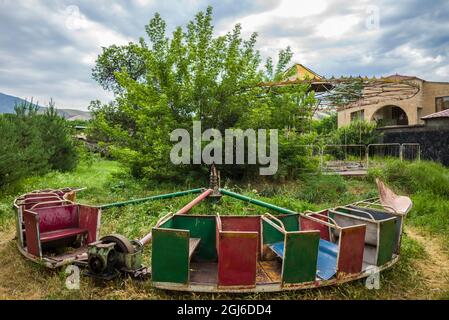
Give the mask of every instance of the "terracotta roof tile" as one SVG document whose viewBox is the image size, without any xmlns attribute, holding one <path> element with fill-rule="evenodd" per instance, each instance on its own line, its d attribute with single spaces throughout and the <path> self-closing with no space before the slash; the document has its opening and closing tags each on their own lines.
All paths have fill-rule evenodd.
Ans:
<svg viewBox="0 0 449 320">
<path fill-rule="evenodd" d="M 438 118 L 449 118 L 449 109 L 434 113 L 421 118 L 421 119 L 425 120 L 427 119 Z"/>
</svg>

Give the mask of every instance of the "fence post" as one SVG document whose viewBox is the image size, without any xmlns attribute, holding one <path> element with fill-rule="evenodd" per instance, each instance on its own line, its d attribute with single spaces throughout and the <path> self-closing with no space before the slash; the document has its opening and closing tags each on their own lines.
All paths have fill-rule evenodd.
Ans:
<svg viewBox="0 0 449 320">
<path fill-rule="evenodd" d="M 401 144 L 399 149 L 399 153 L 400 161 L 403 162 L 403 152 L 404 144 Z"/>
<path fill-rule="evenodd" d="M 320 155 L 320 173 L 323 172 L 323 146 L 318 146 L 318 151 Z"/>
<path fill-rule="evenodd" d="M 368 171 L 369 168 L 369 149 L 370 145 L 368 145 L 370 144 L 366 145 L 365 149 L 366 161 L 366 167 Z"/>
</svg>

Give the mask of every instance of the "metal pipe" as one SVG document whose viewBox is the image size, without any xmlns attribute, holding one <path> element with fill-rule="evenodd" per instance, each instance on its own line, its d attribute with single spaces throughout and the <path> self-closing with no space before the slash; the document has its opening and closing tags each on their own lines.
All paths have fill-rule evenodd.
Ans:
<svg viewBox="0 0 449 320">
<path fill-rule="evenodd" d="M 258 200 L 239 194 L 224 189 L 220 189 L 221 193 L 232 197 L 243 201 L 246 201 L 253 204 L 284 214 L 296 214 L 297 212 L 284 208 L 271 204 Z"/>
<path fill-rule="evenodd" d="M 212 194 L 214 190 L 212 189 L 208 189 L 200 195 L 178 211 L 177 211 L 175 215 L 184 214 L 188 213 L 193 207 L 201 202 L 211 194 Z M 142 246 L 143 246 L 152 240 L 152 232 L 150 232 L 141 239 L 139 241 Z"/>
<path fill-rule="evenodd" d="M 189 212 L 193 207 L 201 202 L 211 194 L 215 190 L 211 189 L 208 189 L 199 196 L 193 200 L 188 204 L 179 210 L 176 214 L 185 214 Z"/>
<path fill-rule="evenodd" d="M 203 191 L 205 189 L 200 188 L 199 189 L 195 189 L 184 191 L 167 194 L 160 195 L 144 198 L 113 203 L 100 206 L 98 208 L 104 210 L 116 207 L 120 207 L 128 205 L 143 203 L 145 202 L 157 200 L 173 198 L 191 194 L 199 193 Z"/>
</svg>

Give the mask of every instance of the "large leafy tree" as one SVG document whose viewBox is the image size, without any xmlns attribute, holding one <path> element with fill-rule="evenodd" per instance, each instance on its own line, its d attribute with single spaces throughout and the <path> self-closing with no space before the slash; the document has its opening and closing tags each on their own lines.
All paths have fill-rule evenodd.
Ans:
<svg viewBox="0 0 449 320">
<path fill-rule="evenodd" d="M 169 140 L 169 133 L 176 128 L 191 129 L 193 120 L 200 120 L 204 129 L 215 128 L 223 132 L 228 128 L 286 128 L 297 129 L 301 127 L 301 121 L 310 116 L 311 107 L 314 103 L 313 95 L 308 94 L 306 86 L 274 87 L 264 83 L 272 82 L 282 77 L 282 73 L 292 56 L 290 48 L 280 51 L 276 67 L 270 58 L 262 69 L 260 53 L 255 49 L 257 34 L 253 34 L 247 39 L 242 39 L 241 26 L 237 24 L 233 30 L 222 36 L 215 36 L 212 21 L 212 7 L 203 12 L 199 12 L 184 30 L 179 26 L 168 38 L 165 21 L 157 13 L 145 28 L 147 39 L 141 38 L 138 44 L 132 43 L 123 47 L 112 46 L 103 50 L 93 71 L 93 76 L 103 87 L 116 93 L 116 102 L 105 106 L 96 101 L 90 105 L 95 117 L 91 131 L 111 144 L 111 151 L 130 166 L 135 175 L 153 178 L 174 177 L 182 167 L 175 167 L 169 163 L 169 152 L 173 145 Z"/>
</svg>

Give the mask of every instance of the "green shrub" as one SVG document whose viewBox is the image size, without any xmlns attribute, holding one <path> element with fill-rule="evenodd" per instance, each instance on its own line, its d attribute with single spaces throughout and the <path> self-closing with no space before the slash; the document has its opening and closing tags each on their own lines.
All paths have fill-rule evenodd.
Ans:
<svg viewBox="0 0 449 320">
<path fill-rule="evenodd" d="M 12 184 L 29 175 L 39 175 L 47 172 L 52 169 L 63 171 L 67 171 L 75 168 L 78 160 L 75 146 L 70 135 L 70 130 L 65 120 L 59 116 L 54 108 L 53 102 L 51 102 L 47 111 L 43 114 L 38 114 L 38 107 L 31 102 L 25 102 L 15 107 L 16 114 L 10 114 L 0 115 L 0 188 Z"/>
<path fill-rule="evenodd" d="M 375 169 L 368 171 L 371 177 L 381 177 L 385 182 L 395 186 L 401 190 L 403 190 L 408 193 L 428 192 L 436 196 L 449 197 L 449 169 L 438 163 L 429 161 L 409 162 L 402 162 L 398 160 L 387 160 L 383 169 Z"/>
<path fill-rule="evenodd" d="M 51 169 L 63 171 L 69 171 L 75 168 L 78 162 L 78 158 L 75 144 L 71 136 L 70 128 L 67 124 L 66 120 L 58 115 L 53 102 L 51 101 L 49 106 L 44 115 L 35 118 L 39 132 L 40 139 L 42 140 L 44 151 L 48 153 L 48 163 Z"/>
</svg>

